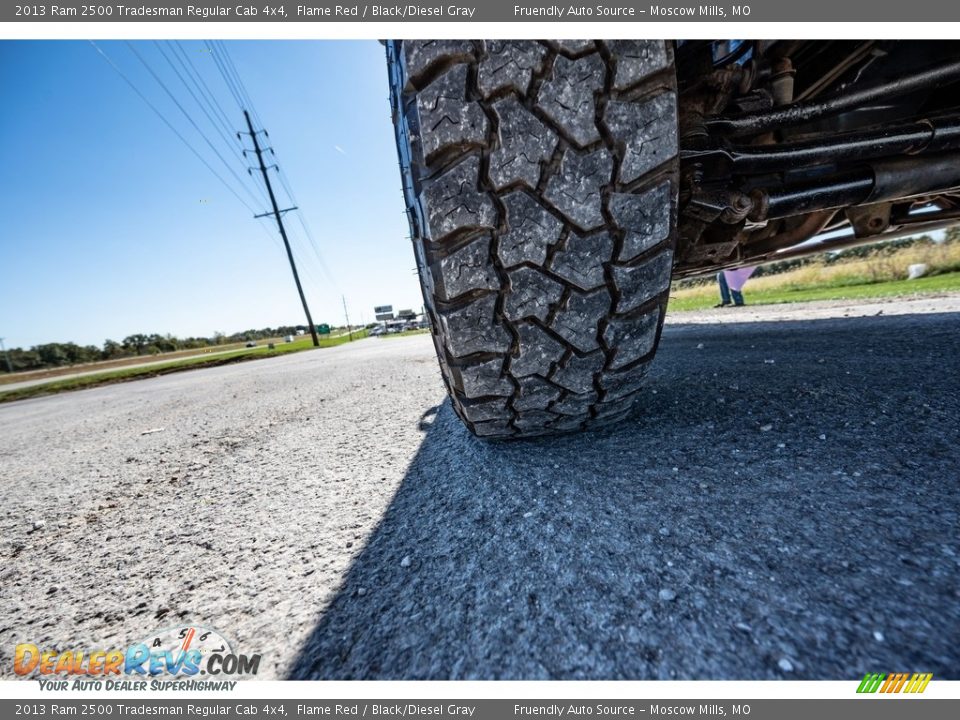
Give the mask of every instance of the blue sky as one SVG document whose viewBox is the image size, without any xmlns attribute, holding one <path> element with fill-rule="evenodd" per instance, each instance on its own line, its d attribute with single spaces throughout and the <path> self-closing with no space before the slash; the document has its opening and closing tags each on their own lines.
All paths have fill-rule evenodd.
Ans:
<svg viewBox="0 0 960 720">
<path fill-rule="evenodd" d="M 0 133 L 5 148 L 0 188 L 0 331 L 8 347 L 59 341 L 97 344 L 138 332 L 199 335 L 305 322 L 275 226 L 256 220 L 134 92 L 89 43 L 69 41 L 1 42 L 0 50 Z M 406 224 L 390 118 L 383 49 L 376 41 L 259 41 L 225 43 L 264 124 L 334 282 L 328 279 L 295 216 L 287 218 L 314 321 L 343 324 L 342 294 L 346 296 L 352 322 L 371 321 L 375 304 L 420 310 L 422 303 Z M 266 209 L 265 199 L 255 205 L 124 42 L 97 43 L 207 160 L 258 212 Z M 152 40 L 133 45 L 172 91 L 250 189 L 261 194 L 233 148 L 217 134 Z M 243 117 L 202 42 L 181 44 L 238 130 Z M 289 201 L 278 184 L 281 206 Z M 172 60 L 173 48 L 161 43 Z"/>
</svg>

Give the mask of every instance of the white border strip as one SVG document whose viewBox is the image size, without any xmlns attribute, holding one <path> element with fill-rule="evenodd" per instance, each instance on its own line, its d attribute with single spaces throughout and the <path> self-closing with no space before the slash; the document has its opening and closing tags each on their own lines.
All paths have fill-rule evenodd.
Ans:
<svg viewBox="0 0 960 720">
<path fill-rule="evenodd" d="M 759 22 L 587 22 L 414 22 L 406 23 L 294 22 L 142 22 L 85 22 L 7 23 L 0 26 L 0 39 L 190 39 L 205 38 L 228 39 L 367 39 L 390 38 L 401 39 L 424 38 L 465 39 L 488 37 L 516 39 L 539 38 L 577 38 L 582 37 L 620 39 L 645 38 L 667 38 L 708 39 L 717 37 L 747 39 L 943 39 L 960 37 L 960 23 L 905 23 L 813 22 L 791 23 Z"/>
</svg>

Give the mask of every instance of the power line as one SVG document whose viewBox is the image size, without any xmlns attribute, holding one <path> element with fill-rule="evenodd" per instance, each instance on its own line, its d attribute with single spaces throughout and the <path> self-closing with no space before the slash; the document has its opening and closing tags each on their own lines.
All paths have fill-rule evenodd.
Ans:
<svg viewBox="0 0 960 720">
<path fill-rule="evenodd" d="M 228 171 L 252 199 L 256 204 L 261 201 L 251 191 L 244 181 L 240 178 L 216 147 L 203 132 L 198 125 L 163 81 L 131 43 L 127 40 L 126 44 L 170 98 L 186 118 L 224 165 Z"/>
<path fill-rule="evenodd" d="M 104 59 L 143 101 L 178 138 L 208 169 L 235 198 L 253 214 L 257 214 L 254 208 L 243 199 L 236 191 L 189 142 L 166 117 L 140 90 L 136 85 L 114 62 L 94 41 L 89 41 L 94 48 Z"/>
<path fill-rule="evenodd" d="M 265 127 L 248 91 L 224 42 L 214 40 L 207 43 L 227 84 L 241 108 L 249 110 L 261 128 Z M 269 147 L 270 152 L 277 160 L 276 167 L 278 178 L 292 205 L 299 207 L 296 213 L 299 222 L 306 236 L 309 246 L 319 265 L 321 272 L 334 287 L 339 289 L 336 279 L 325 261 L 304 213 L 301 209 L 285 172 L 279 164 L 279 160 L 275 148 Z"/>
<path fill-rule="evenodd" d="M 218 69 L 220 69 L 228 88 L 236 99 L 251 107 L 252 114 L 257 118 L 258 114 L 252 107 L 252 101 L 225 47 L 221 43 L 219 48 L 216 41 L 207 44 L 209 50 L 215 61 L 219 58 Z M 254 183 L 258 189 L 263 194 L 264 199 L 268 200 L 268 191 L 263 182 L 258 182 L 256 174 L 251 174 L 254 178 Z M 308 264 L 303 266 L 307 274 L 316 285 L 321 285 Z M 282 249 L 283 247 L 274 235 L 268 231 L 266 227 L 260 224 L 264 231 L 271 239 L 276 244 Z M 295 234 L 290 233 L 294 244 L 298 246 L 303 244 Z M 302 260 L 309 256 L 300 251 L 295 252 Z M 209 113 L 204 113 L 214 126 L 215 124 Z M 189 63 L 189 59 L 181 45 L 180 49 Z M 163 53 L 162 48 L 158 48 L 169 63 L 169 58 Z M 204 83 L 208 94 L 213 97 L 213 94 Z M 200 104 L 195 94 L 191 92 L 191 96 Z M 226 118 L 226 113 L 221 108 L 220 112 Z M 182 82 L 186 85 L 181 75 L 177 73 Z M 238 152 L 239 157 L 244 156 Z"/>
<path fill-rule="evenodd" d="M 242 110 L 244 109 L 244 103 L 227 71 L 226 71 L 217 51 L 210 40 L 204 42 L 228 88 L 237 103 L 238 107 Z"/>
<path fill-rule="evenodd" d="M 231 73 L 241 97 L 245 102 L 247 107 L 260 127 L 264 127 L 258 112 L 255 107 L 243 81 L 230 54 L 226 45 L 222 40 L 212 42 L 219 47 L 222 53 L 222 57 L 225 65 Z"/>
<path fill-rule="evenodd" d="M 113 69 L 174 134 L 243 206 L 249 211 L 252 216 L 256 217 L 257 211 L 241 197 L 231 185 L 221 176 L 189 141 L 183 136 L 166 116 L 152 103 L 146 97 L 132 81 L 95 42 L 90 41 L 94 48 Z M 262 223 L 258 222 L 258 226 L 265 235 L 282 251 L 282 244 Z"/>
<path fill-rule="evenodd" d="M 240 144 L 236 139 L 236 130 L 231 130 L 217 114 L 210 100 L 204 93 L 196 81 L 189 73 L 183 62 L 177 55 L 172 44 L 168 41 L 170 52 L 184 70 L 182 74 L 158 41 L 154 41 L 158 50 L 184 86 L 229 149 L 232 149 L 237 156 L 242 158 L 239 148 Z M 188 76 L 190 81 L 186 81 Z"/>
<path fill-rule="evenodd" d="M 171 50 L 184 72 L 179 71 L 163 48 L 157 42 L 157 49 L 221 139 L 236 152 L 229 139 L 229 127 L 226 113 L 205 81 L 190 59 L 182 45 L 178 45 L 182 58 Z M 249 107 L 252 116 L 259 117 L 251 98 L 223 42 L 205 42 L 207 47 L 229 91 L 242 111 Z M 325 262 L 303 213 L 297 215 L 306 237 L 306 242 L 296 233 L 290 232 L 290 240 L 284 239 L 288 255 L 293 256 L 294 250 L 290 242 L 297 247 L 296 254 L 304 263 L 303 268 L 314 285 L 322 286 L 307 261 L 312 255 L 304 248 L 309 248 L 321 272 L 336 287 L 336 281 Z M 136 48 L 128 42 L 129 48 L 218 158 L 247 194 L 257 205 L 261 202 L 233 169 L 223 155 L 172 91 Z M 178 137 L 256 218 L 257 213 L 184 137 L 166 117 L 95 43 L 91 43 L 97 50 Z M 279 166 L 275 165 L 279 179 L 292 204 L 296 205 L 296 197 L 286 175 Z M 257 189 L 268 197 L 271 193 L 267 173 L 262 173 L 263 184 L 253 179 Z M 257 223 L 274 244 L 279 244 L 276 237 L 261 223 Z M 269 151 L 276 157 L 275 149 Z M 192 88 L 186 77 L 194 84 Z"/>
<path fill-rule="evenodd" d="M 216 96 L 204 79 L 202 73 L 199 72 L 180 41 L 166 41 L 171 49 L 172 53 L 193 83 L 198 92 L 211 109 L 225 132 L 221 136 L 225 141 L 227 145 L 234 149 L 236 155 L 246 168 L 246 157 L 241 153 L 242 144 L 239 140 L 239 134 L 235 128 L 231 127 L 227 112 L 223 108 Z M 262 200 L 266 201 L 268 196 L 264 187 L 255 174 L 249 172 L 249 167 L 248 172 L 253 179 L 253 183 L 262 195 Z M 209 114 L 205 113 L 216 128 L 217 124 Z M 208 54 L 214 55 L 213 51 L 208 48 Z M 234 148 L 234 137 L 237 141 Z"/>
<path fill-rule="evenodd" d="M 310 245 L 326 278 L 333 284 L 335 288 L 339 289 L 337 282 L 321 253 L 317 242 L 313 235 L 303 210 L 298 209 L 297 214 L 298 219 L 306 234 Z M 293 204 L 298 205 L 294 199 Z M 285 188 L 287 183 L 284 183 Z"/>
<path fill-rule="evenodd" d="M 331 283 L 323 281 L 324 272 L 314 256 L 309 251 L 309 245 L 304 239 L 301 232 L 294 225 L 290 225 L 287 229 L 292 242 L 295 247 L 295 253 L 301 261 L 306 272 L 315 286 L 320 287 L 324 287 L 330 285 Z"/>
<path fill-rule="evenodd" d="M 203 78 L 203 74 L 199 72 L 180 41 L 167 41 L 175 51 L 179 51 L 181 64 L 198 85 L 198 87 L 202 86 L 202 93 L 209 101 L 227 134 L 236 138 L 237 146 L 241 145 L 239 137 L 235 136 L 236 128 L 232 126 L 226 113 L 216 96 Z"/>
<path fill-rule="evenodd" d="M 177 76 L 195 102 L 213 126 L 214 130 L 218 133 L 229 149 L 232 149 L 238 158 L 242 161 L 243 157 L 239 149 L 232 144 L 229 138 L 217 124 L 207 107 L 202 102 L 159 43 L 160 42 L 154 41 L 157 48 L 161 55 Z"/>
</svg>

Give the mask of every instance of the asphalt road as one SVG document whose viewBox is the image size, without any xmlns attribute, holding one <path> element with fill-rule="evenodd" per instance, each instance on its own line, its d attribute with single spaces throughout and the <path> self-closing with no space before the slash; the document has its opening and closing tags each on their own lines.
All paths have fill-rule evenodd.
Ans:
<svg viewBox="0 0 960 720">
<path fill-rule="evenodd" d="M 0 674 L 11 676 L 10 650 L 18 641 L 59 648 L 123 647 L 160 628 L 191 622 L 218 628 L 243 653 L 262 653 L 261 678 L 860 678 L 865 672 L 922 671 L 960 679 L 960 313 L 929 313 L 771 322 L 673 323 L 666 329 L 641 415 L 617 428 L 552 440 L 492 444 L 471 438 L 448 408 L 428 337 L 382 339 L 0 406 L 0 523 Z"/>
</svg>

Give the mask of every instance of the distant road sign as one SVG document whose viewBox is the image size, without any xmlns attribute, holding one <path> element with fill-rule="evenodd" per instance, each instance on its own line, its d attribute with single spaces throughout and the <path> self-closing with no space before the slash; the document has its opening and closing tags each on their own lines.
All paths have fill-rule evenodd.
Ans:
<svg viewBox="0 0 960 720">
<path fill-rule="evenodd" d="M 400 319 L 407 319 L 407 320 L 416 318 L 416 313 L 412 310 L 407 309 L 403 310 L 399 310 L 397 313 L 397 317 Z"/>
<path fill-rule="evenodd" d="M 321 324 L 317 326 L 317 330 L 318 334 L 330 334 L 330 328 L 329 324 Z"/>
<path fill-rule="evenodd" d="M 394 319 L 394 316 L 392 312 L 385 313 L 378 313 L 375 317 L 377 321 L 389 321 Z"/>
<path fill-rule="evenodd" d="M 383 314 L 392 313 L 393 309 L 392 305 L 386 305 L 382 306 L 376 306 L 374 309 L 376 314 Z"/>
</svg>

